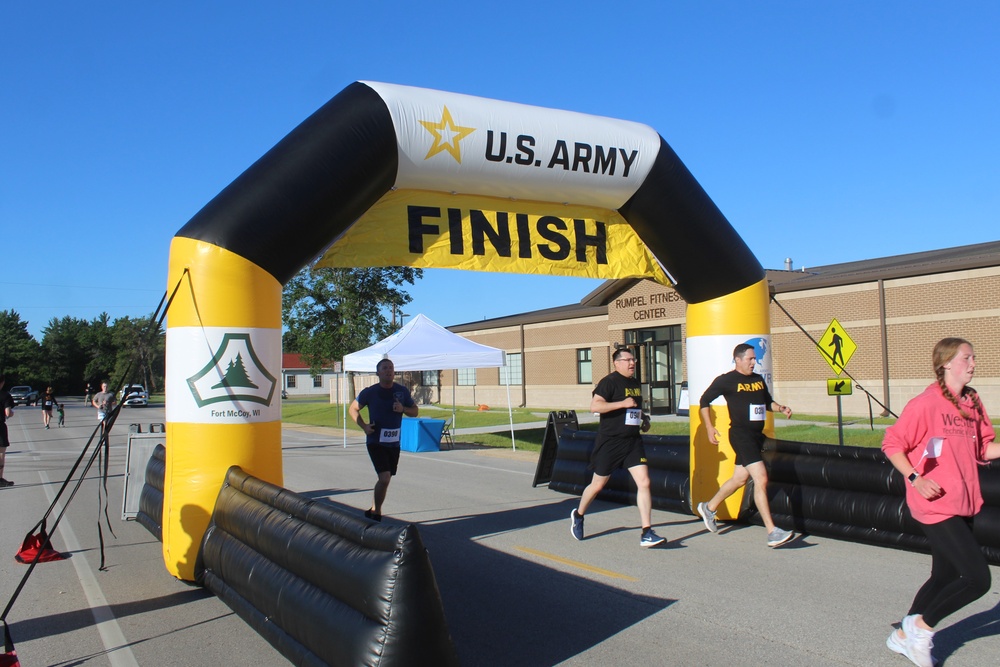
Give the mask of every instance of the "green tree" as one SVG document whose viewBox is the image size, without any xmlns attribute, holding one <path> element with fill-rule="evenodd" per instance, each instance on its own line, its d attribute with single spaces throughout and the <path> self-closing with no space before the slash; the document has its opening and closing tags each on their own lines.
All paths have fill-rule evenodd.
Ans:
<svg viewBox="0 0 1000 667">
<path fill-rule="evenodd" d="M 111 341 L 116 353 L 112 381 L 122 380 L 124 383 L 141 382 L 150 393 L 157 392 L 162 385 L 165 369 L 165 339 L 161 324 L 153 322 L 152 317 L 131 318 L 126 316 L 115 320 L 112 329 Z M 124 376 L 128 369 L 128 377 Z"/>
<path fill-rule="evenodd" d="M 53 318 L 42 331 L 42 371 L 47 385 L 53 386 L 57 394 L 82 394 L 86 381 L 86 369 L 89 358 L 84 342 L 89 325 L 86 320 L 66 316 L 60 319 Z"/>
<path fill-rule="evenodd" d="M 422 270 L 410 267 L 334 268 L 306 267 L 284 286 L 282 301 L 283 323 L 287 330 L 283 336 L 286 351 L 300 353 L 315 375 L 345 355 L 363 348 L 393 332 L 393 323 L 386 317 L 393 307 L 400 308 L 413 299 L 400 287 L 422 277 Z"/>
<path fill-rule="evenodd" d="M 110 322 L 110 316 L 105 312 L 92 320 L 88 326 L 81 342 L 86 352 L 88 360 L 84 373 L 87 379 L 97 389 L 101 381 L 108 381 L 111 389 L 110 384 L 118 380 L 114 376 L 117 355 L 113 342 L 113 328 Z"/>
<path fill-rule="evenodd" d="M 39 344 L 27 330 L 27 321 L 21 321 L 19 313 L 12 309 L 8 311 L 0 311 L 0 372 L 6 373 L 7 381 L 5 385 L 9 388 L 17 384 L 29 384 L 36 387 L 45 381 L 40 370 L 41 350 Z"/>
</svg>

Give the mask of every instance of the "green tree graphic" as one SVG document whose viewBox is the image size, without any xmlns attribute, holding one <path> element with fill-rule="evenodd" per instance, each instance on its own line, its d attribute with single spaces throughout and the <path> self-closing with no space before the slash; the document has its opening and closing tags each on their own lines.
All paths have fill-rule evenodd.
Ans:
<svg viewBox="0 0 1000 667">
<path fill-rule="evenodd" d="M 257 389 L 258 387 L 250 380 L 240 353 L 238 353 L 236 358 L 229 363 L 229 365 L 221 382 L 211 387 L 213 389 L 217 389 L 225 387 L 236 387 Z"/>
</svg>

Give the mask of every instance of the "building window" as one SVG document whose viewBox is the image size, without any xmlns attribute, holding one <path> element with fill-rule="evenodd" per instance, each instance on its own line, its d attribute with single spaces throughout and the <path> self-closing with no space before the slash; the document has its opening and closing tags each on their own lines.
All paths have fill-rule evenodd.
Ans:
<svg viewBox="0 0 1000 667">
<path fill-rule="evenodd" d="M 421 371 L 421 386 L 429 386 L 433 387 L 438 385 L 438 379 L 439 371 L 436 370 L 432 371 Z"/>
<path fill-rule="evenodd" d="M 321 388 L 323 385 L 322 376 L 312 376 L 313 384 L 312 386 L 315 388 Z"/>
<path fill-rule="evenodd" d="M 287 388 L 296 388 L 296 376 L 293 374 L 288 374 L 286 384 Z"/>
<path fill-rule="evenodd" d="M 577 368 L 578 384 L 592 384 L 592 352 L 591 348 L 581 348 L 577 350 Z"/>
<path fill-rule="evenodd" d="M 509 353 L 505 355 L 506 365 L 500 369 L 500 385 L 520 385 L 522 382 L 521 359 L 522 357 L 521 353 Z"/>
<path fill-rule="evenodd" d="M 464 369 L 458 369 L 458 386 L 476 386 L 476 368 L 466 368 Z"/>
</svg>

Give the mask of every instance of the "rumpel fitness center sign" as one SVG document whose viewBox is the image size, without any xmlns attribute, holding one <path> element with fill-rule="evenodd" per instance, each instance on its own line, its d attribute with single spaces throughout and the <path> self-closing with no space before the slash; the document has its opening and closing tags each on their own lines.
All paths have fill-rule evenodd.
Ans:
<svg viewBox="0 0 1000 667">
<path fill-rule="evenodd" d="M 631 318 L 636 321 L 642 321 L 667 318 L 666 308 L 658 305 L 684 301 L 676 291 L 671 290 L 651 294 L 647 296 L 643 295 L 615 299 L 614 303 L 616 308 L 626 311 L 632 309 Z"/>
</svg>

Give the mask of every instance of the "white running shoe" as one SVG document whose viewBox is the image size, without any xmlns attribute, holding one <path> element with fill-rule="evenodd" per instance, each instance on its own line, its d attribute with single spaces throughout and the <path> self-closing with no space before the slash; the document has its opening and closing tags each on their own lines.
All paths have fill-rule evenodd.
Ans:
<svg viewBox="0 0 1000 667">
<path fill-rule="evenodd" d="M 916 615 L 905 616 L 902 622 L 902 629 L 906 636 L 905 644 L 906 648 L 906 655 L 917 667 L 934 667 L 934 662 L 931 653 L 934 632 L 916 626 Z"/>
</svg>

